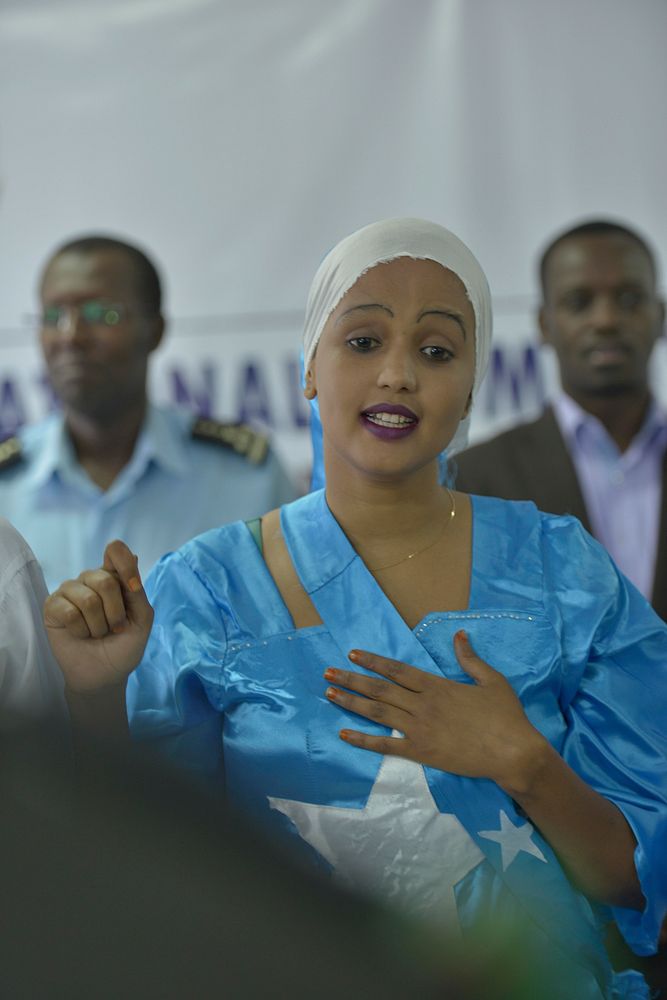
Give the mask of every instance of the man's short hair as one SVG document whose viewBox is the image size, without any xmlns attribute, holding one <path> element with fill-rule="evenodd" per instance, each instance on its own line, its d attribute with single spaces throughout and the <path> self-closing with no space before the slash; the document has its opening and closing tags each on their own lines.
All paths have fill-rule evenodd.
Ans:
<svg viewBox="0 0 667 1000">
<path fill-rule="evenodd" d="M 65 253 L 77 253 L 84 254 L 109 251 L 123 255 L 127 261 L 129 270 L 136 287 L 140 301 L 150 315 L 160 315 L 162 303 L 162 288 L 160 276 L 155 265 L 144 251 L 137 246 L 103 234 L 89 234 L 68 241 L 57 247 L 49 259 L 42 274 L 42 281 L 51 264 L 56 258 Z"/>
<path fill-rule="evenodd" d="M 657 266 L 655 253 L 648 240 L 635 230 L 622 223 L 607 219 L 591 219 L 562 232 L 546 246 L 539 259 L 539 276 L 543 298 L 546 294 L 547 272 L 549 262 L 556 248 L 569 239 L 584 236 L 621 236 L 634 242 L 644 251 L 650 263 L 654 278 L 657 282 Z"/>
</svg>

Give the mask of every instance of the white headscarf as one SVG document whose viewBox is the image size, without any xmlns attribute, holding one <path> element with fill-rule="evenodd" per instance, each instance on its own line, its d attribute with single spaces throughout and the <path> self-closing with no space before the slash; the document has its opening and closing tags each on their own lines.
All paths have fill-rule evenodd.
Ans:
<svg viewBox="0 0 667 1000">
<path fill-rule="evenodd" d="M 307 371 L 328 318 L 344 296 L 362 275 L 378 264 L 402 257 L 433 260 L 457 275 L 463 283 L 475 314 L 475 370 L 473 388 L 473 403 L 486 370 L 489 356 L 492 326 L 491 298 L 487 280 L 476 258 L 460 239 L 440 225 L 416 218 L 398 218 L 373 223 L 355 232 L 341 241 L 327 254 L 315 274 L 308 297 L 303 338 L 304 367 Z M 462 420 L 446 451 L 449 457 L 466 446 L 470 416 Z"/>
</svg>

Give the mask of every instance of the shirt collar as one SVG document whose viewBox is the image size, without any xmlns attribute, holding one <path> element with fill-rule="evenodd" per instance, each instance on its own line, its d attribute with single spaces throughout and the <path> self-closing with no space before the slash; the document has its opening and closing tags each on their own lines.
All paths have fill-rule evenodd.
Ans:
<svg viewBox="0 0 667 1000">
<path fill-rule="evenodd" d="M 560 392 L 551 402 L 552 407 L 561 431 L 566 440 L 571 442 L 580 440 L 582 434 L 589 430 L 598 435 L 602 433 L 607 439 L 612 440 L 603 424 L 593 415 L 587 412 L 565 392 Z M 644 422 L 632 442 L 632 446 L 646 443 L 658 436 L 667 436 L 667 412 L 652 398 Z"/>
<path fill-rule="evenodd" d="M 138 438 L 132 457 L 111 488 L 110 493 L 120 480 L 135 479 L 142 474 L 151 462 L 178 476 L 187 475 L 190 465 L 185 442 L 187 417 L 181 414 L 149 404 L 147 408 L 146 417 Z M 27 474 L 25 481 L 37 490 L 56 476 L 66 481 L 84 475 L 79 464 L 70 438 L 66 429 L 63 414 L 55 414 L 42 424 L 38 444 L 33 453 L 35 457 Z"/>
<path fill-rule="evenodd" d="M 56 475 L 66 476 L 78 466 L 73 447 L 66 431 L 62 414 L 58 413 L 46 419 L 42 424 L 35 427 L 34 432 L 38 439 L 34 450 L 29 443 L 34 429 L 28 428 L 26 438 L 29 454 L 35 455 L 26 477 L 26 483 L 35 488 L 39 488 Z"/>
<path fill-rule="evenodd" d="M 141 431 L 131 460 L 127 468 L 134 465 L 142 470 L 152 461 L 157 465 L 179 476 L 187 475 L 190 464 L 185 442 L 186 436 L 185 430 L 186 420 L 183 414 L 167 409 L 161 408 L 149 403 L 147 409 L 145 421 Z"/>
</svg>

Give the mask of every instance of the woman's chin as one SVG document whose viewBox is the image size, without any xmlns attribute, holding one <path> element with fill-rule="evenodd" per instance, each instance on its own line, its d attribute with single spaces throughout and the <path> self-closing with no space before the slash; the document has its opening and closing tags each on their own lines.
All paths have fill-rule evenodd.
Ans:
<svg viewBox="0 0 667 1000">
<path fill-rule="evenodd" d="M 376 454 L 372 459 L 358 460 L 346 463 L 347 474 L 356 479 L 361 479 L 373 482 L 399 485 L 410 483 L 416 480 L 422 481 L 433 478 L 437 481 L 439 469 L 438 464 L 438 455 L 426 457 L 421 461 L 416 460 L 415 456 L 410 456 L 410 460 L 402 459 L 398 456 L 384 456 L 380 460 Z"/>
</svg>

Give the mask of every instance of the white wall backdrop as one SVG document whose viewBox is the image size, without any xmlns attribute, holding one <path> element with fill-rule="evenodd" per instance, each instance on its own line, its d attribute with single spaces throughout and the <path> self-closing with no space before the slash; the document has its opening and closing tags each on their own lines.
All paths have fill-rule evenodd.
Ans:
<svg viewBox="0 0 667 1000">
<path fill-rule="evenodd" d="M 37 271 L 54 245 L 81 232 L 106 231 L 136 240 L 151 251 L 164 272 L 172 331 L 154 367 L 154 393 L 229 418 L 241 415 L 268 424 L 295 471 L 307 462 L 305 415 L 295 376 L 301 318 L 309 281 L 323 253 L 345 233 L 379 217 L 407 214 L 431 217 L 455 230 L 480 257 L 494 292 L 498 348 L 491 377 L 474 419 L 475 437 L 535 410 L 554 383 L 553 366 L 536 351 L 534 266 L 537 251 L 553 233 L 583 216 L 612 215 L 636 225 L 652 239 L 664 265 L 667 260 L 667 133 L 665 126 L 667 3 L 663 0 L 358 0 L 1 0 L 0 22 L 0 433 L 44 414 L 50 400 L 25 314 L 33 310 Z M 656 390 L 667 399 L 667 361 L 663 351 L 656 360 Z"/>
</svg>

